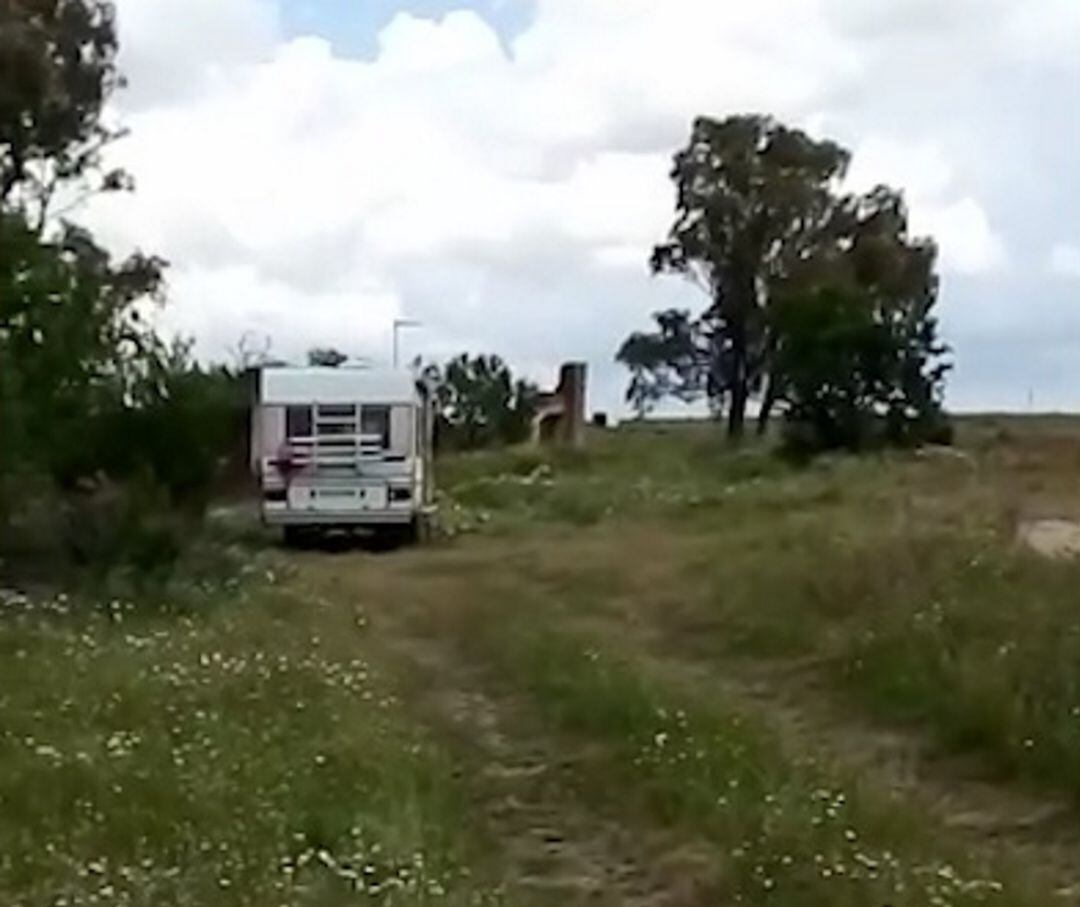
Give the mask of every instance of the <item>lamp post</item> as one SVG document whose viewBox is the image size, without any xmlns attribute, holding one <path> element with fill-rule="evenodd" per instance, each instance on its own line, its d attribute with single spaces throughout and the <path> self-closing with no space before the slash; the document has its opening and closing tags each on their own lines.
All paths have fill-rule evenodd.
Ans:
<svg viewBox="0 0 1080 907">
<path fill-rule="evenodd" d="M 396 370 L 399 366 L 400 352 L 400 331 L 405 328 L 417 328 L 422 326 L 421 322 L 409 319 L 396 319 L 393 323 L 393 365 Z"/>
</svg>

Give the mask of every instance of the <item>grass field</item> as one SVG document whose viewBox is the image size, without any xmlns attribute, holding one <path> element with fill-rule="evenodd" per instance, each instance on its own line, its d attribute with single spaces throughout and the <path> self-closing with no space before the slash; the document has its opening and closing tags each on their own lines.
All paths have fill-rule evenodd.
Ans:
<svg viewBox="0 0 1080 907">
<path fill-rule="evenodd" d="M 996 417 L 962 421 L 958 450 L 826 459 L 799 470 L 754 447 L 732 452 L 703 424 L 597 434 L 585 451 L 514 451 L 456 457 L 439 465 L 448 538 L 429 548 L 378 555 L 355 551 L 287 553 L 242 542 L 242 575 L 132 603 L 8 595 L 0 609 L 0 904 L 624 904 L 927 905 L 1080 903 L 1080 564 L 1043 558 L 1017 544 L 1018 527 L 1031 518 L 1080 519 L 1080 421 Z"/>
</svg>

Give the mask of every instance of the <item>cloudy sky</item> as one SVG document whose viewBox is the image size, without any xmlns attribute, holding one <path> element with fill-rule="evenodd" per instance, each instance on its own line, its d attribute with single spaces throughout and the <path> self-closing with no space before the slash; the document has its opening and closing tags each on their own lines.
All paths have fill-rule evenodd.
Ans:
<svg viewBox="0 0 1080 907">
<path fill-rule="evenodd" d="M 617 408 L 625 378 L 611 360 L 620 340 L 663 306 L 701 304 L 696 291 L 673 278 L 651 279 L 645 265 L 651 245 L 663 236 L 673 211 L 668 162 L 696 115 L 761 111 L 846 143 L 855 153 L 851 180 L 862 187 L 884 180 L 906 189 L 916 230 L 933 234 L 943 248 L 941 321 L 958 359 L 949 398 L 956 408 L 1077 408 L 1080 398 L 1080 0 L 274 0 L 118 0 L 124 67 L 131 84 L 117 104 L 131 135 L 113 153 L 139 181 L 137 194 L 99 201 L 85 216 L 119 252 L 139 247 L 171 261 L 169 327 L 196 336 L 203 357 L 227 359 L 243 337 L 288 359 L 318 344 L 385 361 L 396 316 L 424 322 L 404 340 L 407 353 L 436 357 L 462 350 L 498 352 L 545 384 L 560 361 L 580 357 L 594 367 L 594 406 Z"/>
</svg>

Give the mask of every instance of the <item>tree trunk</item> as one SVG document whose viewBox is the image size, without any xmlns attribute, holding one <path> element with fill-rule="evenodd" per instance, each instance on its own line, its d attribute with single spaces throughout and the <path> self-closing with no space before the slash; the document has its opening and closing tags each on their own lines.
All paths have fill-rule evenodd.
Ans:
<svg viewBox="0 0 1080 907">
<path fill-rule="evenodd" d="M 772 412 L 777 402 L 777 393 L 776 384 L 773 378 L 770 376 L 766 378 L 765 391 L 757 423 L 757 431 L 758 437 L 764 437 L 767 432 Z"/>
<path fill-rule="evenodd" d="M 741 325 L 732 331 L 732 349 L 731 404 L 728 420 L 728 431 L 729 439 L 736 442 L 740 441 L 744 435 L 746 408 L 749 394 L 746 331 L 745 325 Z"/>
<path fill-rule="evenodd" d="M 738 442 L 743 438 L 745 431 L 745 415 L 748 395 L 745 380 L 739 378 L 733 385 L 731 392 L 731 405 L 728 418 L 728 435 L 730 440 Z"/>
</svg>

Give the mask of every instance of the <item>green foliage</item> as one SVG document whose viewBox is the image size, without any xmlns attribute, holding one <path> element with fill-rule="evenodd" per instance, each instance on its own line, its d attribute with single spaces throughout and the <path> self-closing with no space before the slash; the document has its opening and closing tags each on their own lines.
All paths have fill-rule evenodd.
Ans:
<svg viewBox="0 0 1080 907">
<path fill-rule="evenodd" d="M 5 474 L 23 468 L 40 468 L 68 487 L 81 477 L 73 471 L 73 458 L 79 458 L 88 422 L 114 409 L 138 405 L 160 394 L 167 350 L 147 324 L 142 302 L 160 298 L 162 261 L 138 255 L 116 266 L 86 232 L 69 226 L 52 242 L 39 239 L 20 214 L 0 214 L 0 395 L 4 434 L 13 442 L 4 446 L 0 468 Z"/>
<path fill-rule="evenodd" d="M 776 404 L 787 403 L 791 441 L 809 449 L 862 446 L 870 424 L 884 418 L 883 440 L 904 444 L 942 433 L 941 386 L 946 371 L 932 313 L 938 291 L 935 244 L 909 237 L 906 206 L 898 193 L 884 186 L 863 195 L 840 195 L 837 184 L 847 168 L 848 153 L 831 142 L 817 142 L 764 117 L 736 117 L 720 122 L 698 119 L 689 146 L 677 155 L 673 177 L 678 188 L 677 218 L 668 242 L 654 250 L 653 271 L 684 274 L 708 292 L 711 304 L 695 318 L 683 310 L 658 313 L 656 331 L 632 335 L 616 356 L 632 372 L 628 398 L 640 413 L 668 395 L 687 400 L 705 397 L 717 412 L 727 410 L 730 434 L 740 435 L 748 397 L 761 396 L 759 428 L 763 432 Z M 844 377 L 858 359 L 861 375 Z M 804 301 L 808 311 L 799 314 L 795 300 Z"/>
<path fill-rule="evenodd" d="M 5 551 L 36 549 L 40 553 L 107 565 L 118 558 L 152 569 L 174 558 L 191 527 L 181 524 L 201 511 L 226 458 L 237 450 L 245 401 L 239 378 L 222 370 L 205 372 L 192 365 L 187 344 L 167 344 L 151 326 L 152 309 L 163 301 L 163 260 L 138 253 L 117 263 L 86 230 L 51 218 L 50 203 L 59 189 L 77 202 L 92 192 L 131 188 L 122 172 L 101 173 L 101 150 L 119 134 L 102 122 L 102 109 L 122 81 L 115 67 L 117 47 L 112 5 L 98 0 L 17 0 L 0 5 L 0 438 L 0 528 Z"/>
<path fill-rule="evenodd" d="M 530 690 L 550 721 L 586 738 L 582 792 L 603 799 L 607 791 L 648 795 L 670 829 L 672 816 L 708 823 L 729 817 L 741 851 L 747 841 L 757 857 L 787 853 L 792 871 L 821 826 L 795 830 L 792 843 L 774 836 L 786 823 L 769 821 L 764 842 L 752 817 L 766 792 L 799 815 L 777 791 L 753 786 L 776 777 L 768 757 L 748 749 L 747 780 L 726 760 L 724 742 L 741 741 L 760 718 L 781 731 L 784 748 L 811 773 L 834 757 L 864 779 L 871 800 L 914 771 L 928 783 L 904 784 L 900 800 L 918 803 L 908 814 L 910 841 L 939 856 L 949 836 L 923 802 L 940 803 L 941 790 L 956 791 L 941 810 L 950 824 L 970 795 L 970 780 L 997 783 L 1002 794 L 975 793 L 979 814 L 995 818 L 963 841 L 1004 838 L 1003 852 L 1030 834 L 1052 836 L 1080 791 L 1080 639 L 1074 594 L 1080 568 L 1074 559 L 1053 563 L 1017 548 L 1014 511 L 1074 513 L 1075 475 L 1080 456 L 1076 419 L 959 420 L 960 439 L 978 442 L 959 451 L 886 452 L 865 458 L 834 455 L 754 480 L 749 446 L 733 451 L 707 439 L 707 427 L 669 428 L 665 438 L 652 425 L 613 433 L 621 447 L 589 446 L 590 467 L 551 462 L 551 484 L 614 501 L 615 514 L 586 531 L 572 532 L 528 498 L 537 488 L 498 478 L 521 473 L 515 451 L 465 458 L 443 466 L 448 481 L 465 481 L 464 496 L 484 487 L 484 474 L 506 497 L 486 499 L 492 530 L 520 529 L 509 541 L 461 545 L 456 593 L 432 565 L 440 619 L 450 601 L 478 611 L 475 621 L 440 622 L 502 666 L 505 683 Z M 703 714 L 721 712 L 729 698 L 748 713 L 748 726 L 702 734 Z M 652 477 L 658 487 L 654 505 L 629 510 L 613 498 L 617 488 L 636 488 Z M 685 478 L 706 506 L 670 511 L 657 504 Z M 745 476 L 721 497 L 714 475 L 729 468 Z M 779 888 L 770 903 L 797 904 L 807 888 Z M 1018 780 L 1044 787 L 1045 798 L 1016 797 Z M 675 679 L 701 692 L 691 703 L 666 686 Z M 598 738 L 611 746 L 624 776 L 598 754 Z M 842 894 L 826 890 L 813 903 L 847 903 Z M 869 829 L 848 814 L 862 844 L 874 839 Z M 939 903 L 910 887 L 912 904 Z M 850 886 L 851 903 L 878 903 Z M 899 824 L 894 799 L 883 824 Z M 999 861 L 990 873 L 1007 887 Z M 1035 862 L 1027 858 L 1017 869 L 1027 875 Z M 672 720 L 680 707 L 689 718 L 685 724 Z M 965 754 L 963 760 L 941 759 L 947 751 Z M 745 814 L 737 803 L 746 784 Z M 721 790 L 734 775 L 740 786 Z M 663 733 L 663 747 L 647 744 Z"/>
<path fill-rule="evenodd" d="M 651 333 L 636 332 L 627 339 L 615 358 L 630 370 L 631 378 L 626 397 L 639 418 L 644 418 L 660 400 L 670 396 L 688 403 L 705 394 L 710 401 L 719 399 L 723 393 L 710 367 L 714 361 L 699 322 L 684 310 L 668 310 L 654 314 L 657 330 Z"/>
<path fill-rule="evenodd" d="M 879 805 L 820 770 L 791 763 L 767 724 L 716 701 L 692 698 L 635 662 L 606 653 L 597 640 L 533 628 L 505 645 L 505 667 L 512 665 L 546 713 L 566 728 L 610 744 L 610 774 L 597 788 L 632 790 L 665 822 L 692 826 L 732 855 L 724 892 L 734 902 L 801 904 L 1009 904 L 1026 902 L 995 880 L 970 880 L 940 870 L 947 865 L 936 848 L 914 843 L 915 815 L 882 821 Z M 822 864 L 842 870 L 822 873 Z"/>
<path fill-rule="evenodd" d="M 841 289 L 823 288 L 806 295 L 786 298 L 776 304 L 774 315 L 778 335 L 782 338 L 776 367 L 783 380 L 782 398 L 788 403 L 785 415 L 785 443 L 794 454 L 841 448 L 853 451 L 885 443 L 906 444 L 935 438 L 943 422 L 936 375 L 909 361 L 909 322 L 889 317 L 891 313 L 876 306 L 866 295 Z"/>
<path fill-rule="evenodd" d="M 515 379 L 509 366 L 499 356 L 461 354 L 442 367 L 430 366 L 425 372 L 425 379 L 434 390 L 437 408 L 436 443 L 443 449 L 468 450 L 522 442 L 527 438 L 536 404 L 537 389 L 527 381 Z"/>
<path fill-rule="evenodd" d="M 846 171 L 849 154 L 833 142 L 815 140 L 764 116 L 735 116 L 720 122 L 703 116 L 695 121 L 689 144 L 676 155 L 672 174 L 677 190 L 676 218 L 666 242 L 655 248 L 650 262 L 654 273 L 670 272 L 688 277 L 709 295 L 709 304 L 691 329 L 694 367 L 674 366 L 680 396 L 707 396 L 716 409 L 727 409 L 730 434 L 742 434 L 747 400 L 764 385 L 769 373 L 771 341 L 767 317 L 770 285 L 817 242 L 817 227 L 835 204 L 834 184 Z M 643 344 L 640 339 L 622 350 L 621 359 L 640 375 L 669 364 L 665 344 Z M 687 352 L 687 345 L 679 344 L 677 364 Z M 657 390 L 666 392 L 662 381 Z"/>
<path fill-rule="evenodd" d="M 842 723 L 847 727 L 862 714 L 909 724 L 921 743 L 983 758 L 995 771 L 1080 799 L 1080 636 L 1075 591 L 1080 575 L 1077 560 L 1048 561 L 1016 546 L 1015 512 L 1076 513 L 1080 439 L 1076 418 L 999 418 L 957 421 L 962 450 L 928 454 L 889 450 L 869 457 L 828 456 L 797 470 L 749 445 L 733 451 L 711 439 L 708 426 L 622 429 L 588 445 L 585 462 L 566 462 L 544 450 L 542 461 L 509 451 L 448 458 L 439 472 L 454 502 L 486 517 L 482 530 L 515 538 L 493 557 L 525 552 L 503 569 L 505 601 L 521 604 L 506 620 L 532 612 L 554 626 L 554 607 L 582 617 L 608 612 L 625 628 L 638 622 L 664 640 L 666 650 L 700 666 L 753 665 L 797 671 L 795 683 L 831 692 L 855 711 Z M 603 511 L 598 526 L 567 538 L 575 515 L 559 509 L 570 498 Z M 497 568 L 470 559 L 470 568 L 491 578 Z M 532 589 L 535 601 L 522 601 L 521 589 Z"/>
<path fill-rule="evenodd" d="M 103 574 L 116 565 L 130 565 L 144 578 L 163 578 L 179 557 L 187 541 L 185 530 L 191 530 L 173 509 L 161 486 L 147 478 L 129 480 L 124 485 L 106 484 L 69 497 L 64 503 L 66 518 L 64 525 L 66 552 L 77 564 Z"/>
<path fill-rule="evenodd" d="M 145 472 L 166 492 L 168 505 L 195 515 L 201 512 L 227 471 L 235 466 L 245 434 L 248 402 L 241 377 L 220 366 L 206 370 L 190 362 L 182 350 L 161 377 L 160 394 L 140 406 L 115 409 L 98 423 L 98 447 L 91 453 L 99 469 L 121 480 Z"/>
<path fill-rule="evenodd" d="M 706 902 L 801 905 L 1034 904 L 1001 864 L 990 879 L 977 856 L 953 862 L 949 842 L 925 833 L 925 816 L 829 765 L 816 753 L 795 751 L 771 721 L 747 708 L 720 683 L 703 682 L 704 671 L 680 672 L 670 660 L 650 659 L 618 635 L 596 630 L 597 599 L 613 594 L 609 586 L 591 587 L 578 575 L 551 597 L 551 567 L 517 566 L 535 581 L 512 591 L 492 583 L 490 571 L 469 599 L 467 616 L 450 625 L 463 649 L 495 668 L 501 680 L 526 696 L 545 721 L 563 732 L 564 750 L 586 749 L 569 781 L 583 800 L 651 819 L 670 831 L 689 831 L 706 839 L 721 857 Z"/>
<path fill-rule="evenodd" d="M 0 208 L 14 207 L 24 213 L 38 231 L 44 228 L 55 192 L 63 185 L 77 195 L 91 191 L 129 189 L 131 179 L 121 171 L 100 173 L 102 148 L 120 135 L 102 121 L 101 111 L 123 80 L 115 67 L 118 50 L 113 4 L 102 0 L 8 0 L 0 5 Z"/>
<path fill-rule="evenodd" d="M 907 209 L 899 193 L 881 186 L 868 194 L 842 200 L 821 229 L 825 239 L 820 248 L 805 257 L 778 288 L 771 313 L 776 345 L 774 381 L 776 396 L 787 403 L 788 444 L 806 451 L 843 447 L 854 449 L 875 443 L 902 445 L 948 439 L 948 428 L 941 406 L 944 378 L 951 366 L 944 358 L 949 349 L 937 339 L 937 323 L 933 315 L 940 285 L 934 269 L 938 250 L 933 242 L 909 237 Z"/>
</svg>

